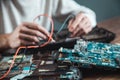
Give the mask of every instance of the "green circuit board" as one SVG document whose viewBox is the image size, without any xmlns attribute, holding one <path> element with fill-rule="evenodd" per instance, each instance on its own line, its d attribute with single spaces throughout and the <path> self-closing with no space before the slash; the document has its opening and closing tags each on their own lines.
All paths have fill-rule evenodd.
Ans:
<svg viewBox="0 0 120 80">
<path fill-rule="evenodd" d="M 61 48 L 60 47 L 59 52 L 62 56 L 61 55 L 58 59 L 58 61 L 66 62 L 67 61 L 74 63 L 82 64 L 81 65 L 81 67 L 86 67 L 87 64 L 87 67 L 96 66 L 105 67 L 116 68 L 120 68 L 120 45 L 113 44 L 103 43 L 96 42 L 86 41 L 79 39 L 81 40 L 77 40 L 76 45 L 75 43 L 74 49 Z"/>
</svg>

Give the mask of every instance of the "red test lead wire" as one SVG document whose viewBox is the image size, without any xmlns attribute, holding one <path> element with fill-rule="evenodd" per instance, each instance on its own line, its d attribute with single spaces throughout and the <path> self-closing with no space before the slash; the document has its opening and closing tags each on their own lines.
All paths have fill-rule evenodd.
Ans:
<svg viewBox="0 0 120 80">
<path fill-rule="evenodd" d="M 46 14 L 41 14 L 37 16 L 33 19 L 33 21 L 34 23 L 36 19 L 42 16 L 46 17 L 50 20 L 51 24 L 51 31 L 49 36 L 48 37 L 48 41 L 39 46 L 40 45 L 36 46 L 26 46 L 28 47 L 24 46 L 20 46 L 17 50 L 14 56 L 11 64 L 8 70 L 4 75 L 0 77 L 0 80 L 3 80 L 10 72 L 14 64 L 16 58 L 20 49 L 27 48 L 37 48 L 46 46 L 47 44 L 51 42 L 53 33 L 54 31 L 54 23 L 52 18 Z"/>
</svg>

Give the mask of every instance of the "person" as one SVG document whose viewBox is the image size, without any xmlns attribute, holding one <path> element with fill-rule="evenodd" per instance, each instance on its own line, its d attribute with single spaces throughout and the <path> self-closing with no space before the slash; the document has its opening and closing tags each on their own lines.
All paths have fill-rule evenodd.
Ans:
<svg viewBox="0 0 120 80">
<path fill-rule="evenodd" d="M 50 23 L 48 19 L 44 17 L 40 18 L 40 21 L 39 21 L 41 25 L 40 25 L 37 23 L 33 23 L 33 18 L 39 14 L 48 14 L 48 15 L 53 17 L 53 18 L 58 20 L 61 21 L 65 20 L 69 14 L 71 14 L 75 15 L 75 18 L 70 20 L 67 29 L 72 33 L 71 37 L 79 36 L 83 34 L 85 34 L 92 30 L 92 29 L 96 24 L 96 16 L 94 12 L 90 9 L 84 6 L 80 5 L 73 0 L 0 0 L 0 50 L 5 50 L 9 49 L 16 48 L 23 45 L 31 45 L 39 42 L 38 36 L 39 37 L 43 39 L 47 39 L 50 33 L 49 34 L 50 27 Z"/>
</svg>

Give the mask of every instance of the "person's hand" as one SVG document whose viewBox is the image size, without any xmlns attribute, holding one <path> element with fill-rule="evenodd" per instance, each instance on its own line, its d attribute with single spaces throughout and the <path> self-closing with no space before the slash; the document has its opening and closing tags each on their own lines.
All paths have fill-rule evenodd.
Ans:
<svg viewBox="0 0 120 80">
<path fill-rule="evenodd" d="M 32 45 L 39 42 L 38 36 L 39 37 L 42 39 L 47 39 L 49 35 L 49 33 L 46 29 L 41 26 L 38 25 L 38 24 L 26 22 L 24 23 L 23 23 L 17 27 L 14 31 L 14 32 L 11 33 L 8 38 L 9 40 L 8 39 L 10 47 L 12 48 L 16 48 L 22 45 Z"/>
<path fill-rule="evenodd" d="M 91 22 L 90 21 L 88 17 L 83 13 L 78 13 L 80 14 L 76 15 L 75 19 L 71 19 L 69 22 L 68 26 L 68 30 L 72 33 L 71 36 L 72 37 L 80 36 L 84 34 L 86 34 L 92 30 Z"/>
</svg>

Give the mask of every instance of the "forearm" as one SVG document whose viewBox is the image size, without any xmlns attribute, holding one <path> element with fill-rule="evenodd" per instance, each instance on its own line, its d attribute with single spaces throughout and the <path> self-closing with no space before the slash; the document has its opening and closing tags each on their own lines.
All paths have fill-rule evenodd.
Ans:
<svg viewBox="0 0 120 80">
<path fill-rule="evenodd" d="M 58 19 L 56 20 L 64 21 L 65 18 L 70 14 L 77 15 L 82 12 L 83 13 L 88 17 L 91 23 L 92 27 L 96 26 L 96 16 L 95 12 L 91 10 L 91 9 L 77 3 L 73 0 L 58 0 L 60 1 L 56 0 L 59 2 L 59 5 L 54 7 L 55 9 L 54 8 L 55 12 L 53 12 L 53 16 L 56 16 L 54 18 Z M 66 4 L 67 2 L 67 6 Z"/>
<path fill-rule="evenodd" d="M 0 52 L 1 52 L 10 48 L 9 43 L 9 37 L 8 39 L 9 35 L 10 34 L 4 34 L 0 35 Z"/>
</svg>

